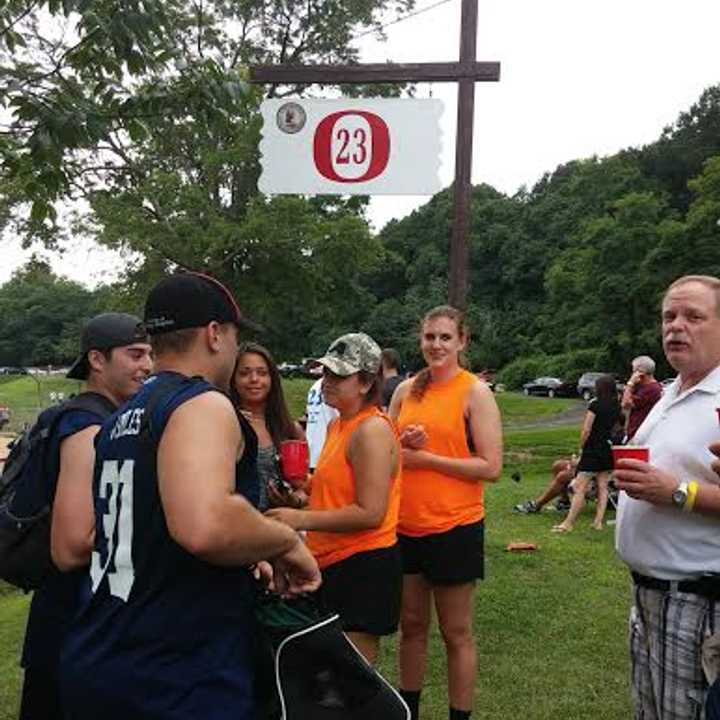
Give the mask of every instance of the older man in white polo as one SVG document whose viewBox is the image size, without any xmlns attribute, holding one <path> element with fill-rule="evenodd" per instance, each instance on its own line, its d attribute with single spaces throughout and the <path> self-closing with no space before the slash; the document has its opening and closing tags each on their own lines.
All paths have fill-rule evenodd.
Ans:
<svg viewBox="0 0 720 720">
<path fill-rule="evenodd" d="M 720 630 L 720 484 L 712 466 L 713 455 L 708 447 L 720 438 L 717 410 L 720 405 L 720 279 L 708 276 L 684 276 L 669 286 L 662 303 L 662 330 L 665 355 L 679 375 L 647 417 L 633 439 L 633 444 L 649 446 L 649 462 L 621 460 L 615 473 L 621 493 L 616 538 L 617 550 L 631 571 L 634 584 L 634 601 L 630 621 L 633 694 L 636 720 L 686 720 L 703 717 L 708 684 L 701 660 L 703 643 Z"/>
</svg>

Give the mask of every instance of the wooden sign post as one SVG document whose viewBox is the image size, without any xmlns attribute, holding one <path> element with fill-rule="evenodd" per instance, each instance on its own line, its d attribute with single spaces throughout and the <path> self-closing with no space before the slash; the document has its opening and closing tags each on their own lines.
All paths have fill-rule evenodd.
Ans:
<svg viewBox="0 0 720 720">
<path fill-rule="evenodd" d="M 270 84 L 361 84 L 407 82 L 457 82 L 459 87 L 458 95 L 455 176 L 453 189 L 454 211 L 450 249 L 448 288 L 448 300 L 451 305 L 464 309 L 467 303 L 472 155 L 475 81 L 498 81 L 500 76 L 500 62 L 478 62 L 476 58 L 477 23 L 477 0 L 462 0 L 459 62 L 397 64 L 314 65 L 273 65 L 251 66 L 250 71 L 251 82 Z"/>
</svg>

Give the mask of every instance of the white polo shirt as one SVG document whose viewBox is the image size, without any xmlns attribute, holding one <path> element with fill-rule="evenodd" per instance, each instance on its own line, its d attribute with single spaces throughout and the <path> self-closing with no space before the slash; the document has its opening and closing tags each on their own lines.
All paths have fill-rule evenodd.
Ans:
<svg viewBox="0 0 720 720">
<path fill-rule="evenodd" d="M 307 396 L 306 414 L 307 422 L 305 431 L 309 449 L 309 467 L 314 469 L 325 441 L 328 424 L 338 415 L 338 411 L 324 403 L 321 388 L 322 380 L 318 379 L 311 387 Z"/>
<path fill-rule="evenodd" d="M 624 491 L 620 495 L 616 528 L 616 550 L 632 570 L 651 577 L 670 580 L 692 579 L 708 573 L 720 573 L 720 518 L 684 511 L 672 506 L 660 506 L 631 498 Z M 716 409 L 720 406 L 720 365 L 695 386 L 679 394 L 680 378 L 667 388 L 634 436 L 632 444 L 649 446 L 650 450 L 650 463 L 676 476 L 679 481 L 696 480 L 700 483 L 720 484 L 720 479 L 710 466 L 715 458 L 707 446 L 720 440 L 720 426 Z"/>
</svg>

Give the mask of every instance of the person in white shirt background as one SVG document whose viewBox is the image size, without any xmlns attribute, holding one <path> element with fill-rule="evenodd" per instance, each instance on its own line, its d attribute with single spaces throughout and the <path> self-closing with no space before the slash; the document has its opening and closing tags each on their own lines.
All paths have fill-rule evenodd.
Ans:
<svg viewBox="0 0 720 720">
<path fill-rule="evenodd" d="M 338 416 L 338 411 L 325 403 L 322 394 L 322 377 L 311 386 L 307 396 L 306 411 L 307 424 L 305 430 L 309 451 L 309 468 L 313 471 L 325 441 L 327 429 L 330 422 Z"/>
</svg>

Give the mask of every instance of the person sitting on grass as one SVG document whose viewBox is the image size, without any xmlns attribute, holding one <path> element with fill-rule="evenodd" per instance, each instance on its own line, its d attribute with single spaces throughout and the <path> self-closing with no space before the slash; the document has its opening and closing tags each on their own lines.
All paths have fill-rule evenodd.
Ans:
<svg viewBox="0 0 720 720">
<path fill-rule="evenodd" d="M 553 478 L 541 495 L 535 499 L 530 499 L 513 507 L 514 512 L 525 514 L 539 513 L 545 505 L 555 498 L 558 498 L 557 508 L 561 510 L 561 503 L 565 505 L 568 510 L 570 503 L 568 492 L 569 486 L 576 474 L 577 458 L 574 454 L 571 458 L 561 458 L 555 461 L 552 466 Z"/>
</svg>

